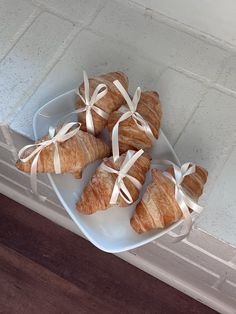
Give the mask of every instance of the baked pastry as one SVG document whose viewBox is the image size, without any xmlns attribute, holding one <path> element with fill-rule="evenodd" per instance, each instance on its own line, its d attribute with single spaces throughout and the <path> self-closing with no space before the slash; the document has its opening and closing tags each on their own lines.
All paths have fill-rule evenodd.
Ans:
<svg viewBox="0 0 236 314">
<path fill-rule="evenodd" d="M 89 92 L 90 98 L 94 92 L 96 88 L 99 84 L 105 84 L 107 88 L 107 92 L 105 96 L 104 96 L 99 100 L 95 103 L 95 106 L 101 109 L 109 115 L 113 111 L 118 109 L 121 105 L 125 103 L 125 101 L 123 97 L 114 85 L 113 82 L 115 80 L 119 80 L 127 91 L 128 89 L 128 77 L 122 72 L 111 72 L 106 74 L 98 76 L 93 77 L 89 79 Z M 91 110 L 94 128 L 94 134 L 97 135 L 105 128 L 107 124 L 107 120 L 98 114 L 93 110 Z M 86 112 L 78 113 L 78 117 L 81 124 L 81 130 L 87 131 L 86 118 Z M 86 106 L 80 96 L 78 95 L 76 103 L 77 108 L 83 108 Z M 84 99 L 85 96 L 85 88 L 84 83 L 79 86 L 79 92 Z"/>
<path fill-rule="evenodd" d="M 136 232 L 140 234 L 154 229 L 165 228 L 182 218 L 182 212 L 175 198 L 175 186 L 173 182 L 157 169 L 152 169 L 152 175 L 153 181 L 147 188 L 141 200 L 137 206 L 133 215 L 130 221 L 131 225 Z M 196 166 L 196 172 L 186 176 L 181 184 L 184 191 L 196 202 L 203 192 L 204 184 L 206 183 L 208 174 L 206 170 L 200 166 Z M 172 165 L 165 171 L 173 175 L 174 173 Z"/>
<path fill-rule="evenodd" d="M 147 149 L 152 147 L 153 143 L 144 130 L 134 121 L 133 117 L 129 117 L 129 118 L 119 123 L 119 145 L 120 153 L 125 152 L 130 149 L 136 150 L 141 149 Z M 141 93 L 141 97 L 138 103 L 136 112 L 138 112 L 148 124 L 152 132 L 153 136 L 157 139 L 159 135 L 159 131 L 162 114 L 160 102 L 158 93 L 154 91 L 147 91 Z M 108 119 L 108 129 L 110 137 L 112 137 L 112 132 L 113 128 L 124 112 L 128 110 L 127 103 L 118 110 L 111 113 Z"/>
<path fill-rule="evenodd" d="M 116 180 L 117 180 L 117 174 L 108 172 L 104 170 L 102 164 L 97 168 L 95 173 L 88 184 L 84 189 L 80 198 L 76 205 L 77 210 L 81 213 L 87 215 L 92 214 L 99 210 L 105 210 L 115 205 L 110 204 L 111 198 Z M 140 156 L 128 171 L 128 175 L 132 176 L 142 184 L 144 183 L 146 174 L 149 169 L 150 163 L 150 157 L 146 152 Z M 129 178 L 124 177 L 123 181 L 132 198 L 132 201 L 135 202 L 139 195 L 139 189 L 131 182 Z M 114 169 L 119 170 L 125 159 L 126 154 L 122 154 L 116 162 L 114 162 L 112 157 L 104 159 L 103 163 L 107 166 Z M 116 206 L 121 207 L 126 207 L 130 205 L 119 195 L 116 202 Z"/>
<path fill-rule="evenodd" d="M 98 159 L 102 159 L 110 155 L 110 150 L 109 146 L 102 141 L 91 134 L 80 130 L 74 135 L 74 136 L 63 142 L 57 142 L 60 160 L 61 173 L 65 173 L 69 172 L 73 174 L 76 178 L 81 178 L 83 169 L 90 163 Z M 54 158 L 55 146 L 56 145 L 52 144 L 48 146 L 43 148 L 39 156 L 37 167 L 37 173 L 55 173 L 54 162 Z M 19 170 L 30 173 L 31 171 L 31 166 L 35 156 L 33 156 L 29 161 L 24 162 L 19 159 L 16 163 L 16 166 Z M 31 154 L 35 149 L 35 147 L 27 149 L 21 159 L 25 158 Z M 44 142 L 50 139 L 49 135 L 45 135 L 39 140 L 36 143 Z M 57 132 L 61 129 L 58 127 Z"/>
</svg>

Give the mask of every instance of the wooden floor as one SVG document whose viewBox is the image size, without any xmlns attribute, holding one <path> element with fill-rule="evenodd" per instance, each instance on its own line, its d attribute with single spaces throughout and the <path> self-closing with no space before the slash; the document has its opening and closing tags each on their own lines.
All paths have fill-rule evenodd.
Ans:
<svg viewBox="0 0 236 314">
<path fill-rule="evenodd" d="M 119 314 L 146 313 L 175 314 L 182 313 L 186 314 L 197 313 L 217 313 L 162 282 L 152 277 L 114 256 L 98 250 L 87 241 L 60 227 L 30 210 L 0 194 L 0 314 L 32 314 L 37 313 L 44 314 L 103 313 Z"/>
</svg>

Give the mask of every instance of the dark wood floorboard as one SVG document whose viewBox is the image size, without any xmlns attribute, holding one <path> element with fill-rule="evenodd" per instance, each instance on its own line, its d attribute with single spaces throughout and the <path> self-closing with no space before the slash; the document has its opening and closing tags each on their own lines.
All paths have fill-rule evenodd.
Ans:
<svg viewBox="0 0 236 314">
<path fill-rule="evenodd" d="M 130 313 L 145 313 L 176 314 L 181 313 L 188 314 L 195 313 L 208 314 L 216 312 L 160 281 L 110 254 L 100 251 L 85 240 L 4 196 L 0 194 L 0 314 L 30 314 L 37 313 L 44 314 L 103 313 Z"/>
<path fill-rule="evenodd" d="M 76 313 L 95 313 L 98 308 L 102 308 L 106 312 L 112 312 L 113 308 L 112 305 L 104 304 L 101 298 L 94 296 L 89 293 L 57 275 L 13 250 L 3 246 L 0 246 L 0 263 L 1 301 L 1 311 L 4 313 Z"/>
</svg>

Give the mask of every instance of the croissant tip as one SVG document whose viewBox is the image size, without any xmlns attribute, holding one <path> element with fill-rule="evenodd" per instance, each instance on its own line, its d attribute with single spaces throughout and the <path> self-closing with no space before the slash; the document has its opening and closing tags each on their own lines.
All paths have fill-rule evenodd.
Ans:
<svg viewBox="0 0 236 314">
<path fill-rule="evenodd" d="M 152 158 L 149 153 L 145 151 L 143 155 L 143 157 L 146 157 L 150 162 L 152 159 Z"/>
<path fill-rule="evenodd" d="M 148 95 L 146 94 L 152 95 L 158 98 L 159 98 L 159 93 L 156 91 L 150 90 L 146 90 L 148 91 L 143 91 L 142 94 L 146 95 L 144 94 Z"/>
<path fill-rule="evenodd" d="M 152 170 L 151 168 L 151 172 L 152 176 L 154 176 L 158 174 L 159 170 L 157 168 L 153 168 Z"/>
<path fill-rule="evenodd" d="M 83 200 L 81 203 L 81 200 L 77 200 L 79 201 L 76 204 L 76 208 L 78 212 L 84 215 L 90 215 L 94 213 L 93 211 L 89 210 L 89 206 L 86 206 L 83 202 Z"/>
<path fill-rule="evenodd" d="M 80 213 L 84 215 L 88 214 L 87 213 L 86 211 L 83 211 L 79 203 L 79 200 L 76 204 L 76 210 Z"/>
<path fill-rule="evenodd" d="M 74 172 L 73 175 L 75 179 L 81 179 L 82 177 L 82 172 L 80 171 L 81 172 L 76 171 L 78 172 Z"/>
<path fill-rule="evenodd" d="M 81 209 L 80 202 L 79 200 L 76 204 L 76 208 L 78 212 L 83 213 Z"/>
<path fill-rule="evenodd" d="M 23 164 L 20 160 L 17 160 L 15 164 L 16 168 L 19 170 L 23 171 L 23 167 L 24 169 Z"/>
<path fill-rule="evenodd" d="M 128 76 L 122 71 L 117 71 L 116 73 L 126 76 Z"/>
<path fill-rule="evenodd" d="M 130 224 L 133 229 L 136 233 L 141 234 L 143 233 L 139 223 L 137 221 L 135 217 L 135 214 L 132 218 L 131 216 L 130 223 Z"/>
<path fill-rule="evenodd" d="M 128 84 L 129 79 L 128 81 L 128 76 L 122 71 L 116 71 L 118 72 L 114 72 L 119 75 L 123 78 L 125 78 L 125 79 Z"/>
<path fill-rule="evenodd" d="M 19 168 L 20 166 L 20 161 L 18 159 L 15 164 L 16 168 L 20 169 Z"/>
<path fill-rule="evenodd" d="M 150 90 L 152 91 L 147 91 L 150 93 L 159 98 L 159 93 L 156 91 Z"/>
<path fill-rule="evenodd" d="M 159 99 L 159 93 L 155 91 L 153 91 L 153 95 L 154 93 Z"/>
<path fill-rule="evenodd" d="M 208 171 L 204 168 L 200 166 L 197 166 L 197 171 L 198 171 L 203 174 L 201 176 L 204 182 L 204 185 L 207 181 L 208 177 Z"/>
</svg>

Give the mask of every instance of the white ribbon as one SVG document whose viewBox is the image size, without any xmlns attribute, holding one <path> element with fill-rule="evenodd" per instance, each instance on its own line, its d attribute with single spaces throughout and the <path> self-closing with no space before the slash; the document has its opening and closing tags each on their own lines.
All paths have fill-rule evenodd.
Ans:
<svg viewBox="0 0 236 314">
<path fill-rule="evenodd" d="M 64 142 L 75 135 L 80 129 L 81 123 L 76 122 L 72 122 L 64 125 L 57 133 L 54 127 L 49 127 L 49 133 L 50 139 L 39 143 L 24 146 L 19 152 L 18 155 L 19 160 L 24 163 L 28 161 L 34 157 L 31 166 L 31 185 L 33 193 L 37 194 L 37 166 L 40 154 L 43 149 L 53 144 L 55 146 L 54 157 L 54 165 L 55 173 L 61 173 L 61 166 L 59 152 L 58 143 Z M 22 158 L 26 151 L 34 146 L 35 148 L 32 153 L 26 157 Z M 74 125 L 79 125 L 78 127 L 69 132 L 68 132 Z"/>
<path fill-rule="evenodd" d="M 191 215 L 189 211 L 190 207 L 194 212 L 199 213 L 204 209 L 193 200 L 191 198 L 184 190 L 181 185 L 185 177 L 195 172 L 197 167 L 191 163 L 186 163 L 179 167 L 171 161 L 165 160 L 158 160 L 153 162 L 162 165 L 173 166 L 174 175 L 164 171 L 163 174 L 173 182 L 175 186 L 175 198 L 183 214 L 184 220 L 185 218 L 185 223 L 181 231 L 180 235 L 173 237 L 175 238 L 174 242 L 180 241 L 188 235 L 191 230 L 193 224 Z"/>
<path fill-rule="evenodd" d="M 140 190 L 142 186 L 140 182 L 135 178 L 134 177 L 129 175 L 128 172 L 130 169 L 138 159 L 143 153 L 144 152 L 142 149 L 137 152 L 132 151 L 128 151 L 124 160 L 120 168 L 120 170 L 116 170 L 104 164 L 104 162 L 102 163 L 100 167 L 104 170 L 110 173 L 114 173 L 117 174 L 117 178 L 115 182 L 112 194 L 110 201 L 110 204 L 117 204 L 117 202 L 119 195 L 124 199 L 127 204 L 132 204 L 133 200 L 131 195 L 128 190 L 123 180 L 126 177 L 131 181 L 138 190 Z"/>
<path fill-rule="evenodd" d="M 98 115 L 107 120 L 109 115 L 103 110 L 95 105 L 97 102 L 107 94 L 108 90 L 107 86 L 104 84 L 99 84 L 94 91 L 91 98 L 90 97 L 90 90 L 88 77 L 86 72 L 84 71 L 83 70 L 84 86 L 84 97 L 80 94 L 79 87 L 76 88 L 75 92 L 81 99 L 85 106 L 84 108 L 81 108 L 74 111 L 65 116 L 67 116 L 73 113 L 77 113 L 86 112 L 86 125 L 87 131 L 93 134 L 94 134 L 94 125 L 91 110 L 94 110 Z"/>
<path fill-rule="evenodd" d="M 129 108 L 130 109 L 126 109 L 126 112 L 122 114 L 122 115 L 116 123 L 114 127 L 113 126 L 112 137 L 112 142 L 113 158 L 115 162 L 119 157 L 119 124 L 130 117 L 132 117 L 137 126 L 143 131 L 145 132 L 149 139 L 153 142 L 156 140 L 149 125 L 145 119 L 136 111 L 141 95 L 141 89 L 142 88 L 138 87 L 135 92 L 132 100 L 127 92 L 120 82 L 116 79 L 113 83 L 117 88 L 120 92 L 124 98 Z"/>
</svg>

